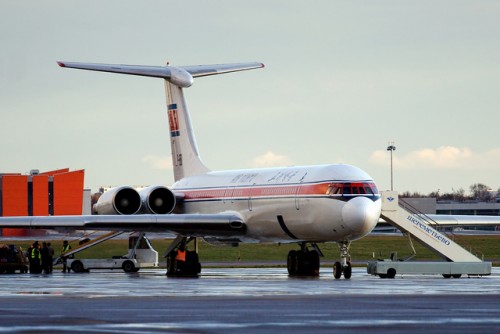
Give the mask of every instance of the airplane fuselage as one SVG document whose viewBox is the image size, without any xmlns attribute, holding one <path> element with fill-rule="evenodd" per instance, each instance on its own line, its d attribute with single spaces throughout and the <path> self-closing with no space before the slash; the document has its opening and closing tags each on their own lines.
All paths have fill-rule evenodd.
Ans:
<svg viewBox="0 0 500 334">
<path fill-rule="evenodd" d="M 381 205 L 380 195 L 371 177 L 357 167 L 342 164 L 296 167 L 257 169 L 214 172 L 184 178 L 175 183 L 171 189 L 183 199 L 177 212 L 209 214 L 216 213 L 236 213 L 246 222 L 247 232 L 243 242 L 291 242 L 306 241 L 313 242 L 336 241 L 349 241 L 361 238 L 370 232 L 379 220 Z"/>
</svg>

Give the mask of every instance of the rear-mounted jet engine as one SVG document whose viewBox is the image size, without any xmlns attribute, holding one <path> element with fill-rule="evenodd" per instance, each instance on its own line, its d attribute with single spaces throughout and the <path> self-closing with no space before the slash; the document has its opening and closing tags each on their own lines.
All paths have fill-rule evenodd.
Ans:
<svg viewBox="0 0 500 334">
<path fill-rule="evenodd" d="M 153 186 L 145 188 L 138 192 L 134 188 L 127 186 L 123 186 L 113 188 L 107 191 L 102 195 L 94 206 L 94 212 L 99 215 L 131 215 L 140 213 L 155 214 L 167 214 L 172 212 L 176 204 L 176 197 L 168 188 L 161 186 Z"/>
</svg>

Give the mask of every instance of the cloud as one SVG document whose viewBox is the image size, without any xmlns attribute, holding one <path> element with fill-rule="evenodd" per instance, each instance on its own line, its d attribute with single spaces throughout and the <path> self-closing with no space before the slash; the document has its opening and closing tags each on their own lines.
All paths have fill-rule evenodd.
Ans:
<svg viewBox="0 0 500 334">
<path fill-rule="evenodd" d="M 293 164 L 291 159 L 288 157 L 284 155 L 280 155 L 275 153 L 271 151 L 269 151 L 264 154 L 256 157 L 255 157 L 252 162 L 253 167 L 257 168 L 264 167 L 272 167 L 285 166 L 289 166 Z"/>
<path fill-rule="evenodd" d="M 153 155 L 148 155 L 142 158 L 142 162 L 149 166 L 152 169 L 167 170 L 171 170 L 172 168 L 172 164 L 171 157 L 161 157 Z"/>
<path fill-rule="evenodd" d="M 426 148 L 414 151 L 398 154 L 398 150 L 393 152 L 393 161 L 394 167 L 403 170 L 426 169 L 443 169 L 441 170 L 451 169 L 486 170 L 497 169 L 500 164 L 500 148 L 497 148 L 482 152 L 475 152 L 466 147 L 459 148 L 451 146 L 442 146 L 437 148 Z M 390 157 L 387 151 L 378 150 L 372 153 L 370 160 L 374 164 L 386 166 L 390 164 Z"/>
</svg>

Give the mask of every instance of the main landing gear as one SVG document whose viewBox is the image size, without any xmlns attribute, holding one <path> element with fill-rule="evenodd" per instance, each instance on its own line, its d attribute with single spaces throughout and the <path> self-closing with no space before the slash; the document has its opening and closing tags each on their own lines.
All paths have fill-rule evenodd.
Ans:
<svg viewBox="0 0 500 334">
<path fill-rule="evenodd" d="M 313 243 L 314 250 L 309 250 L 305 242 L 302 242 L 300 250 L 291 250 L 288 254 L 287 262 L 287 266 L 288 272 L 290 276 L 319 276 L 320 260 L 320 252 L 318 247 Z"/>
<path fill-rule="evenodd" d="M 167 276 L 184 277 L 197 277 L 201 272 L 201 265 L 199 262 L 197 251 L 191 251 L 187 250 L 187 244 L 196 238 L 191 238 L 187 239 L 186 237 L 178 236 L 172 243 L 166 252 L 167 264 Z"/>
<path fill-rule="evenodd" d="M 300 250 L 291 250 L 288 254 L 287 265 L 288 272 L 290 276 L 319 276 L 320 262 L 320 256 L 324 256 L 318 246 L 314 243 L 310 244 L 314 249 L 310 250 L 305 242 L 300 244 L 301 248 Z M 348 241 L 344 241 L 339 243 L 340 254 L 341 260 L 334 263 L 333 270 L 334 279 L 339 279 L 343 275 L 345 279 L 350 279 L 352 274 L 352 269 L 349 252 L 350 242 Z"/>
</svg>

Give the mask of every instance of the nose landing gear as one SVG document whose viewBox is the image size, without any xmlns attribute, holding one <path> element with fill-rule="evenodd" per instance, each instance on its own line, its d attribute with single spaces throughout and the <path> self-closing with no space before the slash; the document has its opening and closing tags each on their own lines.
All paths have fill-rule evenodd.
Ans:
<svg viewBox="0 0 500 334">
<path fill-rule="evenodd" d="M 352 274 L 352 266 L 350 261 L 350 257 L 349 250 L 351 242 L 349 241 L 343 241 L 338 243 L 340 251 L 340 255 L 341 259 L 340 262 L 335 262 L 333 269 L 333 274 L 335 279 L 340 279 L 343 273 L 345 279 L 350 279 Z"/>
</svg>

